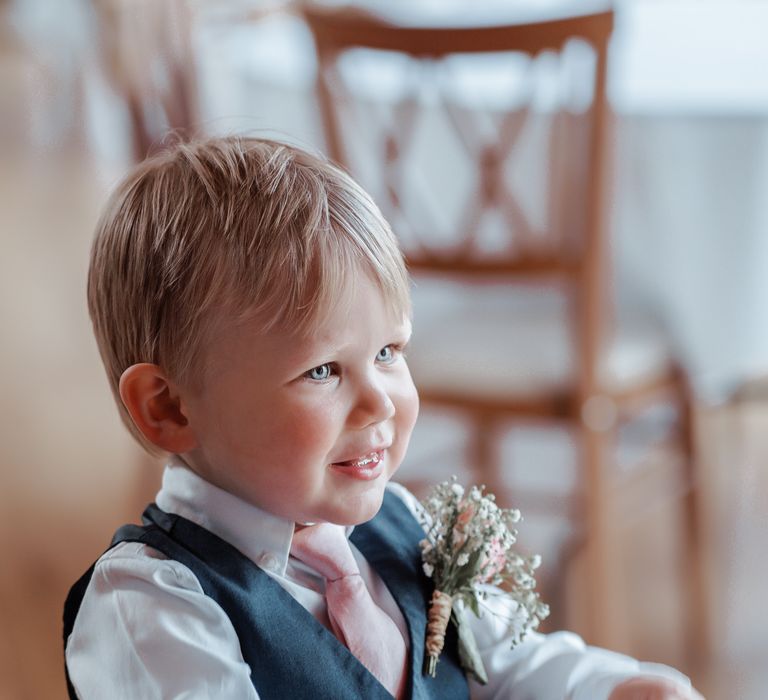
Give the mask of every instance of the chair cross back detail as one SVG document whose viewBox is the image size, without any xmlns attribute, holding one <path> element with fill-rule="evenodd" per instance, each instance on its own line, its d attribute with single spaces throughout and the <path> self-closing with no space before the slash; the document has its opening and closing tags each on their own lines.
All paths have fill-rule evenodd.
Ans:
<svg viewBox="0 0 768 700">
<path fill-rule="evenodd" d="M 402 241 L 410 269 L 473 275 L 520 273 L 571 277 L 585 268 L 584 251 L 599 253 L 599 241 L 580 242 L 582 235 L 601 237 L 600 191 L 603 185 L 603 133 L 606 47 L 612 28 L 613 13 L 603 12 L 544 22 L 481 27 L 403 27 L 360 12 L 337 12 L 309 5 L 304 11 L 317 44 L 319 61 L 318 90 L 329 155 L 347 168 L 371 190 Z M 516 88 L 516 104 L 496 111 L 494 115 L 454 98 L 450 83 L 457 58 L 513 52 L 533 66 L 555 59 L 555 52 L 565 51 L 576 42 L 591 48 L 594 58 L 594 103 L 580 113 L 564 109 L 532 110 L 533 84 L 522 70 L 522 84 Z M 546 222 L 535 222 L 506 176 L 511 162 L 524 145 L 522 136 L 536 133 L 536 121 L 551 123 L 549 129 L 538 129 L 562 167 L 552 168 L 546 194 Z M 413 166 L 420 121 L 434 119 L 438 111 L 455 151 L 454 162 L 461 158 L 475 170 L 475 179 L 454 198 L 429 186 L 437 179 Z M 388 104 L 389 119 L 382 99 L 366 111 L 371 94 L 360 97 L 344 78 L 343 56 L 360 48 L 407 56 L 397 96 Z M 366 149 L 378 154 L 381 183 L 366 182 L 365 171 L 355 161 L 352 133 L 361 137 L 380 139 Z M 491 255 L 484 250 L 481 230 L 491 214 L 501 234 L 496 236 Z M 590 148 L 577 154 L 574 149 L 586 132 L 590 139 Z M 450 207 L 449 222 L 441 228 L 435 215 Z M 566 232 L 566 223 L 588 219 L 580 230 Z M 592 172 L 591 182 L 584 183 L 583 172 Z M 355 124 L 352 119 L 355 109 L 362 110 Z M 446 207 L 458 198 L 464 206 Z M 418 200 L 421 211 L 415 213 L 413 202 Z M 576 217 L 569 209 L 584 208 Z M 432 87 L 428 95 L 423 92 L 424 85 Z"/>
</svg>

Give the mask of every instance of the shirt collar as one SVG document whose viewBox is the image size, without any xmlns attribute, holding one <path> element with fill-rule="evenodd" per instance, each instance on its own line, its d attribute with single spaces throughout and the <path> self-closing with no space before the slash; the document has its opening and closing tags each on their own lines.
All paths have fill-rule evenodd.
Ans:
<svg viewBox="0 0 768 700">
<path fill-rule="evenodd" d="M 271 573 L 281 576 L 285 575 L 294 528 L 293 522 L 269 513 L 210 483 L 191 470 L 181 457 L 173 455 L 165 467 L 161 489 L 156 496 L 156 503 L 164 511 L 181 516 L 201 526 L 228 542 L 258 565 Z"/>
</svg>

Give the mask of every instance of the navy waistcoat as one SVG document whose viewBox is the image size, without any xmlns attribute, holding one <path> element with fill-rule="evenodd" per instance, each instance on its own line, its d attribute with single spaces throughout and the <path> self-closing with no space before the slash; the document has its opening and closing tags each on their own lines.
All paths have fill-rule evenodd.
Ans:
<svg viewBox="0 0 768 700">
<path fill-rule="evenodd" d="M 230 619 L 238 636 L 244 660 L 250 667 L 252 681 L 260 697 L 266 700 L 383 700 L 393 697 L 343 644 L 275 581 L 238 550 L 217 536 L 185 518 L 166 513 L 152 503 L 143 514 L 144 526 L 126 525 L 117 531 L 111 545 L 131 541 L 147 544 L 191 569 L 199 581 L 204 592 L 218 603 Z M 351 540 L 387 585 L 406 619 L 410 641 L 409 678 L 406 697 L 415 699 L 465 700 L 469 697 L 467 682 L 458 662 L 457 640 L 454 628 L 450 624 L 436 679 L 422 674 L 427 611 L 433 588 L 430 580 L 423 574 L 418 543 L 423 536 L 421 527 L 401 500 L 387 491 L 381 511 L 371 521 L 355 528 Z M 64 609 L 64 644 L 70 635 L 84 594 L 93 573 L 93 565 L 71 589 Z M 73 687 L 67 678 L 70 698 L 77 699 Z"/>
</svg>

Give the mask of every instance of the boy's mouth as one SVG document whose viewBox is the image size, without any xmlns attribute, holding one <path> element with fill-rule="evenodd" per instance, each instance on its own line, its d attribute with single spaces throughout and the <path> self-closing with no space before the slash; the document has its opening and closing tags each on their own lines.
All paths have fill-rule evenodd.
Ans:
<svg viewBox="0 0 768 700">
<path fill-rule="evenodd" d="M 331 466 L 336 472 L 350 478 L 362 481 L 372 481 L 378 478 L 384 471 L 384 455 L 385 449 L 380 449 L 368 453 L 356 458 L 332 463 Z"/>
<path fill-rule="evenodd" d="M 371 467 L 376 466 L 383 458 L 383 450 L 377 450 L 352 460 L 347 460 L 333 463 L 334 466 L 358 468 Z"/>
</svg>

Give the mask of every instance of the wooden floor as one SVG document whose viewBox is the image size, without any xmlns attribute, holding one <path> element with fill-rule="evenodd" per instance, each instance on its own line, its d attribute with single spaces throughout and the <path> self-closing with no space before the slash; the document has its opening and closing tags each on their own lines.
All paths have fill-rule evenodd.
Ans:
<svg viewBox="0 0 768 700">
<path fill-rule="evenodd" d="M 142 456 L 119 424 L 90 333 L 84 295 L 88 248 L 100 204 L 120 168 L 93 161 L 77 132 L 64 129 L 51 139 L 40 138 L 41 85 L 46 77 L 33 63 L 21 60 L 11 46 L 0 43 L 0 76 L 3 88 L 0 117 L 0 410 L 0 541 L 4 558 L 0 574 L 0 700 L 54 700 L 65 697 L 60 624 L 62 604 L 68 587 L 103 549 L 116 525 L 136 518 L 142 504 L 152 495 L 160 472 Z M 667 513 L 659 512 L 623 542 L 627 631 L 621 651 L 683 667 L 711 700 L 764 700 L 768 695 L 768 674 L 763 660 L 768 646 L 768 600 L 762 589 L 768 573 L 765 545 L 768 534 L 768 405 L 755 402 L 699 410 L 700 452 L 704 458 L 711 610 L 717 623 L 715 654 L 691 667 L 681 643 L 675 582 L 679 558 L 669 534 L 674 528 Z"/>
</svg>

